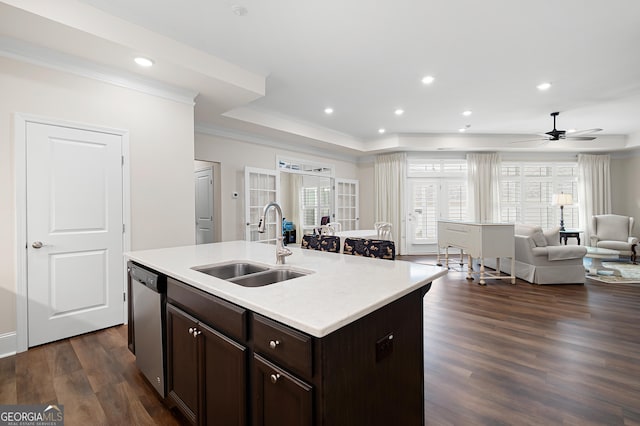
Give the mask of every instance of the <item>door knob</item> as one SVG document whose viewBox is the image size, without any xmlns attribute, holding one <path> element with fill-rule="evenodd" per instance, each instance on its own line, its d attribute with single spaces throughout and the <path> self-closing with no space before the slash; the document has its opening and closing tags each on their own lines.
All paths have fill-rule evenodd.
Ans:
<svg viewBox="0 0 640 426">
<path fill-rule="evenodd" d="M 277 373 L 270 375 L 270 380 L 274 385 L 280 379 L 281 375 Z"/>
<path fill-rule="evenodd" d="M 45 245 L 40 241 L 36 241 L 32 243 L 32 247 L 35 249 L 39 249 L 43 247 Z"/>
</svg>

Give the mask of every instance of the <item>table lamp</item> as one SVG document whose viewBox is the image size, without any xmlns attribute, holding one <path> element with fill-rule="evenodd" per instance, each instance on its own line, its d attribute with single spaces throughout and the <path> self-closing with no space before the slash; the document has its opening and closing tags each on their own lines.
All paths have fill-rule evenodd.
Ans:
<svg viewBox="0 0 640 426">
<path fill-rule="evenodd" d="M 563 209 L 565 205 L 569 205 L 573 204 L 573 199 L 571 194 L 566 194 L 562 192 L 559 194 L 553 194 L 552 199 L 552 205 L 559 205 L 561 210 L 560 223 L 560 230 L 565 232 L 563 213 Z"/>
</svg>

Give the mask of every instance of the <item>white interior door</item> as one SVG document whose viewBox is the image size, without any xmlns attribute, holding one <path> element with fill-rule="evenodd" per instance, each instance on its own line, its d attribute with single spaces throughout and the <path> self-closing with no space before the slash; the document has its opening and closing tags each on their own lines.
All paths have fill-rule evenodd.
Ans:
<svg viewBox="0 0 640 426">
<path fill-rule="evenodd" d="M 195 171 L 195 191 L 196 237 L 196 244 L 214 243 L 213 220 L 213 168 L 208 168 L 201 170 Z"/>
<path fill-rule="evenodd" d="M 265 205 L 271 202 L 280 202 L 279 192 L 280 186 L 279 172 L 275 170 L 262 169 L 245 167 L 245 218 L 246 230 L 245 237 L 247 241 L 275 241 L 276 235 L 276 217 L 274 208 L 270 210 L 266 219 L 266 232 L 261 234 L 258 231 L 258 223 Z"/>
<path fill-rule="evenodd" d="M 28 347 L 123 323 L 124 306 L 122 159 L 122 136 L 100 132 L 29 122 L 26 126 L 26 193 L 28 327 Z"/>
</svg>

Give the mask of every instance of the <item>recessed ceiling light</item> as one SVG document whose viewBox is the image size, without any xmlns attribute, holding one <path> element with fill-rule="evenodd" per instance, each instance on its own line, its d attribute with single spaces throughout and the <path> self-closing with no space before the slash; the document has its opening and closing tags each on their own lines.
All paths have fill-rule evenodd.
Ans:
<svg viewBox="0 0 640 426">
<path fill-rule="evenodd" d="M 404 114 L 404 110 L 402 109 L 397 109 L 394 111 L 395 115 L 401 116 L 400 115 Z"/>
<path fill-rule="evenodd" d="M 537 84 L 537 89 L 541 91 L 544 91 L 549 89 L 552 85 L 550 82 L 544 82 L 538 85 Z"/>
<path fill-rule="evenodd" d="M 465 125 L 465 127 L 461 128 L 458 129 L 459 132 L 465 132 L 470 128 L 470 124 L 466 124 L 468 125 Z"/>
<path fill-rule="evenodd" d="M 326 113 L 324 114 L 330 115 L 334 112 L 333 108 L 329 107 L 327 107 L 328 108 L 325 108 L 324 112 Z"/>
<path fill-rule="evenodd" d="M 248 13 L 248 9 L 240 5 L 232 5 L 231 8 L 232 12 L 238 16 L 246 16 Z"/>
<path fill-rule="evenodd" d="M 151 67 L 154 63 L 154 61 L 148 58 L 142 57 L 137 57 L 133 60 L 140 66 L 145 67 Z"/>
<path fill-rule="evenodd" d="M 565 132 L 568 133 L 573 133 L 577 131 L 574 127 L 573 129 L 569 129 Z"/>
<path fill-rule="evenodd" d="M 433 83 L 435 79 L 433 76 L 427 75 L 428 76 L 424 76 L 421 81 L 422 81 L 423 84 L 428 85 L 429 85 Z"/>
<path fill-rule="evenodd" d="M 472 112 L 471 110 L 466 110 L 462 112 L 462 115 L 465 116 L 469 116 L 473 113 Z"/>
<path fill-rule="evenodd" d="M 384 134 L 386 131 L 386 129 L 384 128 L 379 128 L 378 131 L 379 134 Z"/>
</svg>

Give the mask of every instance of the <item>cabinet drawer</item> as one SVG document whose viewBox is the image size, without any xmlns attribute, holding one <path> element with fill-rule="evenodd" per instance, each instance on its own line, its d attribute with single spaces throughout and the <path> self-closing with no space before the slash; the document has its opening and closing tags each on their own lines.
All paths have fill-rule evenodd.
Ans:
<svg viewBox="0 0 640 426">
<path fill-rule="evenodd" d="M 284 325 L 254 313 L 252 326 L 253 334 L 254 350 L 279 363 L 284 367 L 289 369 L 307 378 L 311 378 L 313 374 L 312 365 L 312 338 L 309 336 Z"/>
<path fill-rule="evenodd" d="M 202 322 L 212 327 L 237 340 L 246 341 L 247 317 L 247 312 L 245 309 L 176 280 L 168 276 L 167 283 L 167 297 L 170 302 L 196 317 Z"/>
</svg>

